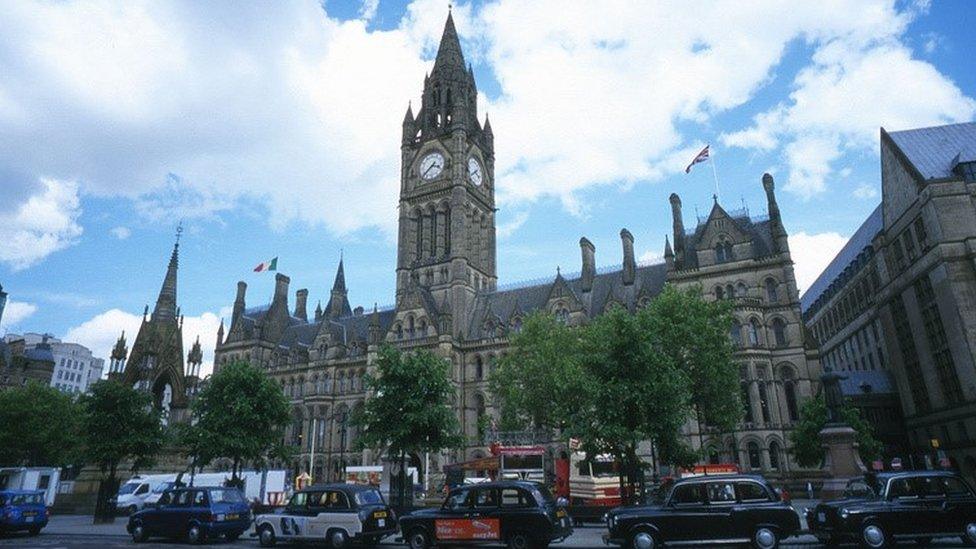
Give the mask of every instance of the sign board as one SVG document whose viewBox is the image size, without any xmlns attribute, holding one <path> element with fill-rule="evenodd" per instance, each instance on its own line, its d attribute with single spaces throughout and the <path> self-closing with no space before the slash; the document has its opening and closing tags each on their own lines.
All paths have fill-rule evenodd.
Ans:
<svg viewBox="0 0 976 549">
<path fill-rule="evenodd" d="M 500 520 L 496 518 L 480 518 L 478 519 L 435 519 L 436 539 L 441 540 L 500 540 Z"/>
<path fill-rule="evenodd" d="M 940 443 L 939 439 L 934 438 L 930 440 L 930 441 L 932 448 L 936 448 L 936 449 L 940 447 Z"/>
<path fill-rule="evenodd" d="M 497 455 L 545 455 L 545 448 L 541 446 L 498 446 L 492 450 L 497 451 Z"/>
</svg>

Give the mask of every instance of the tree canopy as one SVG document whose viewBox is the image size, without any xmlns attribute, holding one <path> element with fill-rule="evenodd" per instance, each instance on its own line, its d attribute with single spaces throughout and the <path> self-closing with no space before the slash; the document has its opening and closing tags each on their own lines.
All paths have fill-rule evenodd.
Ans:
<svg viewBox="0 0 976 549">
<path fill-rule="evenodd" d="M 82 429 L 81 410 L 74 397 L 50 386 L 32 382 L 24 386 L 0 391 L 0 460 L 0 464 L 33 467 L 45 466 L 64 467 L 78 463 L 83 449 L 81 442 Z"/>
<path fill-rule="evenodd" d="M 133 469 L 140 469 L 152 464 L 164 441 L 164 435 L 159 412 L 154 409 L 149 395 L 117 381 L 105 380 L 93 383 L 89 393 L 82 396 L 79 401 L 83 411 L 83 426 L 85 437 L 85 453 L 90 462 L 98 464 L 103 471 L 108 471 L 111 479 L 115 478 L 116 469 L 120 463 L 131 460 Z"/>
<path fill-rule="evenodd" d="M 823 395 L 818 395 L 814 398 L 809 399 L 801 406 L 799 422 L 789 435 L 792 445 L 791 451 L 800 465 L 806 467 L 814 467 L 822 464 L 825 454 L 819 434 L 827 423 L 829 414 Z M 858 451 L 862 460 L 866 462 L 876 459 L 881 456 L 882 444 L 874 437 L 871 425 L 863 419 L 857 409 L 846 402 L 841 409 L 841 418 L 857 432 Z"/>
<path fill-rule="evenodd" d="M 182 428 L 180 434 L 180 442 L 195 459 L 197 465 L 203 465 L 217 458 L 227 458 L 233 462 L 233 477 L 236 479 L 242 465 L 247 462 L 261 464 L 283 452 L 283 433 L 289 419 L 289 404 L 279 385 L 262 370 L 246 362 L 234 362 L 225 365 L 209 377 L 192 404 L 192 425 Z"/>
</svg>

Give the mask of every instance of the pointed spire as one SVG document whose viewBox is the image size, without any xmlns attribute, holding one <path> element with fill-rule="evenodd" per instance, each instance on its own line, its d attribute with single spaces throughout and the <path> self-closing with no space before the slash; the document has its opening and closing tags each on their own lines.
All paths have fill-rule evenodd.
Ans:
<svg viewBox="0 0 976 549">
<path fill-rule="evenodd" d="M 128 350 L 126 344 L 125 332 L 123 330 L 121 335 L 118 339 L 112 351 L 110 358 L 113 360 L 125 360 Z"/>
<path fill-rule="evenodd" d="M 179 235 L 182 231 L 182 226 L 177 231 L 177 241 L 174 246 L 165 277 L 154 309 L 152 315 L 152 320 L 162 322 L 175 321 L 177 318 L 177 309 L 176 305 L 177 293 L 177 278 L 179 247 Z"/>
<path fill-rule="evenodd" d="M 666 240 L 664 253 L 664 257 L 667 258 L 672 258 L 675 256 L 674 255 L 670 241 L 668 236 L 666 234 Z"/>
<path fill-rule="evenodd" d="M 448 71 L 454 69 L 460 69 L 460 71 L 465 72 L 465 64 L 458 36 L 453 18 L 453 12 L 449 11 L 442 35 L 434 65 L 432 76 L 436 76 L 441 72 Z"/>
<path fill-rule="evenodd" d="M 342 255 L 342 252 L 340 252 L 340 261 L 335 278 L 332 290 L 335 291 L 346 291 L 345 279 L 344 274 L 344 263 Z"/>
<path fill-rule="evenodd" d="M 483 131 L 485 135 L 490 137 L 494 135 L 493 134 L 488 114 L 486 113 L 484 126 L 483 127 Z"/>
<path fill-rule="evenodd" d="M 314 317 L 316 322 L 320 321 L 322 316 L 322 310 L 321 301 L 319 300 L 316 307 L 315 312 L 315 317 Z"/>
<path fill-rule="evenodd" d="M 412 103 L 408 101 L 408 108 L 405 114 L 403 122 L 403 126 L 412 125 L 414 122 L 414 115 L 412 111 Z"/>
<path fill-rule="evenodd" d="M 216 348 L 220 348 L 222 346 L 224 338 L 224 322 L 222 317 L 221 319 L 217 334 Z"/>
</svg>

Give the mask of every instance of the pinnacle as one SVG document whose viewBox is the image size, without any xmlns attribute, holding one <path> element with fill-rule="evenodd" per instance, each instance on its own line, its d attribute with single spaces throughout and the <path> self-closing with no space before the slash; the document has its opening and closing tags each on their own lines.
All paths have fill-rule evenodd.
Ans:
<svg viewBox="0 0 976 549">
<path fill-rule="evenodd" d="M 465 64 L 457 32 L 455 26 L 452 13 L 448 14 L 436 57 L 433 72 L 435 75 L 443 71 L 453 71 L 454 68 L 466 73 Z"/>
</svg>

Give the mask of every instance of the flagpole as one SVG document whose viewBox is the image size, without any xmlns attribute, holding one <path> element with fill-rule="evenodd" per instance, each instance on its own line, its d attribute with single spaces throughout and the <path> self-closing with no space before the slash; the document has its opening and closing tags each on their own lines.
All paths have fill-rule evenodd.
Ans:
<svg viewBox="0 0 976 549">
<path fill-rule="evenodd" d="M 714 155 L 710 151 L 709 158 L 711 165 L 713 173 L 714 182 L 715 188 L 715 196 L 718 197 L 719 193 L 719 185 L 715 163 Z"/>
</svg>

